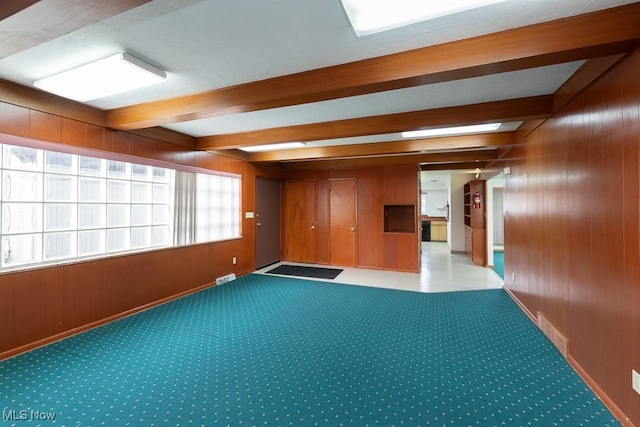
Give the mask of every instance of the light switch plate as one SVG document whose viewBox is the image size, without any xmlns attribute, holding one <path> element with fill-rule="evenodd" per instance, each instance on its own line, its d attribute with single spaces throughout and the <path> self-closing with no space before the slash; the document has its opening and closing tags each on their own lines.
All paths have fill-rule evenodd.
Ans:
<svg viewBox="0 0 640 427">
<path fill-rule="evenodd" d="M 632 370 L 632 386 L 635 391 L 639 394 L 640 394 L 640 374 L 634 370 Z"/>
</svg>

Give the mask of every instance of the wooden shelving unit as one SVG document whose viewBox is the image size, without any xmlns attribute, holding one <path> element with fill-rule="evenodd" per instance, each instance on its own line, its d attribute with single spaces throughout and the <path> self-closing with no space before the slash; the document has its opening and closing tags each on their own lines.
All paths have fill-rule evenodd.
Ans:
<svg viewBox="0 0 640 427">
<path fill-rule="evenodd" d="M 471 225 L 471 200 L 470 183 L 468 183 L 464 185 L 464 225 L 470 227 Z"/>
<path fill-rule="evenodd" d="M 464 212 L 465 234 L 465 251 L 475 265 L 486 266 L 487 261 L 486 250 L 486 186 L 484 180 L 473 180 L 464 185 Z M 479 205 L 474 204 L 473 200 L 475 195 L 480 195 L 480 201 Z"/>
</svg>

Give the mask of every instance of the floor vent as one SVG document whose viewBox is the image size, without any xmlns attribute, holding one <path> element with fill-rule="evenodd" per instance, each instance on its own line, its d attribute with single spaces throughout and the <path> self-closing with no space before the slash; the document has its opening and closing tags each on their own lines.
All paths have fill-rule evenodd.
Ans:
<svg viewBox="0 0 640 427">
<path fill-rule="evenodd" d="M 226 283 L 227 283 L 236 279 L 236 275 L 233 273 L 217 278 L 216 281 L 216 285 L 220 285 Z"/>
<path fill-rule="evenodd" d="M 568 339 L 557 329 L 547 320 L 541 312 L 537 312 L 537 325 L 566 359 L 568 356 Z"/>
</svg>

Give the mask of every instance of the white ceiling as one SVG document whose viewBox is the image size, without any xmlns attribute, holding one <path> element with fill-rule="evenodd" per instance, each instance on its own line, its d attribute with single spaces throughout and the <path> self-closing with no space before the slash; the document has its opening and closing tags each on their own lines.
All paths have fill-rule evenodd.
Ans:
<svg viewBox="0 0 640 427">
<path fill-rule="evenodd" d="M 420 191 L 435 190 L 448 190 L 450 185 L 450 173 L 442 172 L 430 172 L 422 171 L 420 174 Z"/>
<path fill-rule="evenodd" d="M 174 130 L 196 136 L 210 135 L 213 128 L 216 134 L 225 134 L 269 128 L 388 114 L 495 101 L 554 93 L 560 86 L 580 65 L 582 61 L 571 63 L 455 81 L 421 86 L 308 104 L 261 111 L 209 118 L 166 126 Z"/>
<path fill-rule="evenodd" d="M 339 0 L 155 0 L 129 11 L 0 60 L 0 78 L 28 86 L 35 80 L 122 51 L 127 51 L 167 71 L 167 81 L 162 84 L 89 102 L 92 107 L 108 109 L 201 92 L 438 44 L 589 12 L 635 2 L 626 0 L 514 0 L 361 38 L 355 36 Z M 165 127 L 193 136 L 215 135 L 294 125 L 470 104 L 553 93 L 583 62 L 575 62 L 539 68 L 340 99 L 171 124 Z M 399 137 L 394 134 L 315 142 L 309 145 L 327 145 L 395 140 Z M 506 126 L 501 130 L 514 130 L 516 123 Z"/>
</svg>

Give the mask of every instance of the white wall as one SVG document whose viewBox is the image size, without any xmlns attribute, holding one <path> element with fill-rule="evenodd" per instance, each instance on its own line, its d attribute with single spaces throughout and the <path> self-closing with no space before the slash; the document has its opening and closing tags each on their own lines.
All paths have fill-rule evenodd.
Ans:
<svg viewBox="0 0 640 427">
<path fill-rule="evenodd" d="M 424 214 L 428 216 L 435 217 L 444 217 L 446 212 L 445 207 L 448 201 L 449 193 L 447 189 L 439 189 L 437 190 L 427 190 L 425 196 L 425 205 Z"/>
</svg>

